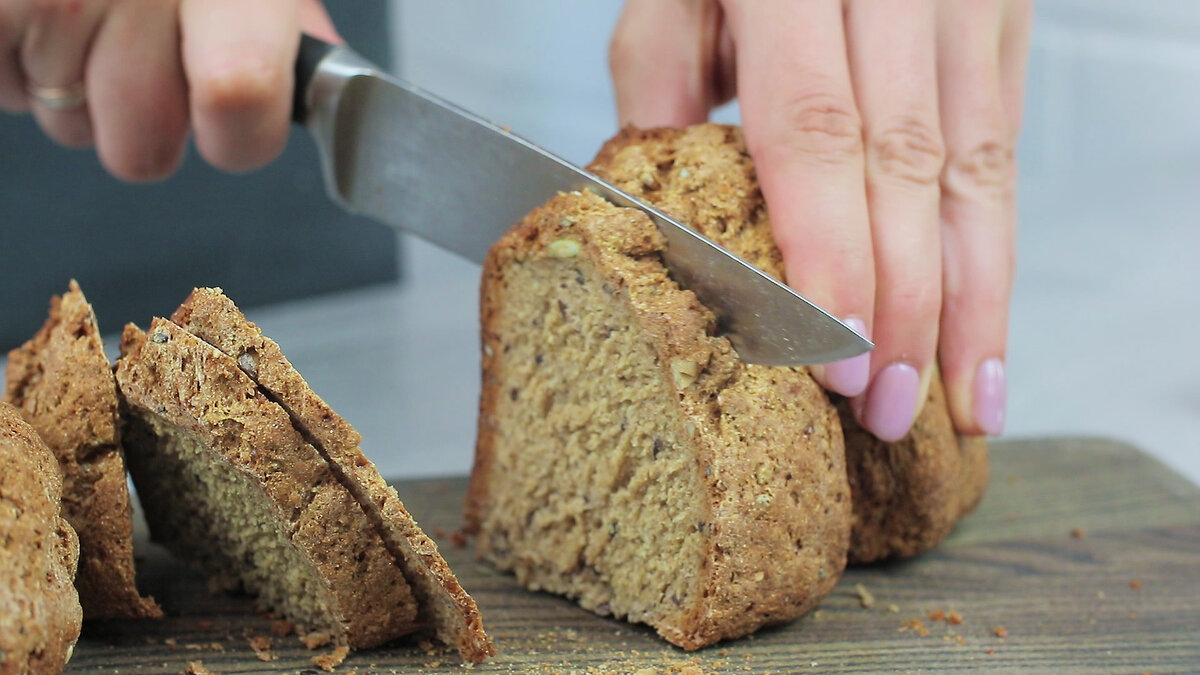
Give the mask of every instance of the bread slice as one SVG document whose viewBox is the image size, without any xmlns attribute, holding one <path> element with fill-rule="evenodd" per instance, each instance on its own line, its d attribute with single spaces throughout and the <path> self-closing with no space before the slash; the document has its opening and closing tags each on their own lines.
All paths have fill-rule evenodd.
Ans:
<svg viewBox="0 0 1200 675">
<path fill-rule="evenodd" d="M 267 399 L 234 360 L 168 320 L 154 319 L 147 334 L 131 325 L 124 332 L 115 376 L 126 405 L 125 450 L 153 538 L 178 556 L 199 566 L 219 589 L 243 589 L 257 596 L 260 605 L 299 624 L 306 632 L 327 634 L 334 643 L 356 647 L 373 647 L 419 628 L 417 603 L 408 584 L 368 518 L 317 451 L 297 431 L 282 408 Z"/>
<path fill-rule="evenodd" d="M 987 480 L 986 438 L 979 437 L 958 441 L 954 434 L 939 376 L 933 377 L 928 397 L 907 437 L 895 443 L 884 443 L 862 430 L 844 402 L 839 404 L 841 423 L 845 433 L 846 461 L 855 504 L 849 559 L 856 564 L 889 557 L 914 555 L 934 547 L 951 531 L 953 524 L 979 501 Z M 773 241 L 765 202 L 758 186 L 754 167 L 739 128 L 705 123 L 685 129 L 625 130 L 606 144 L 589 168 L 622 188 L 674 216 L 776 278 L 784 279 L 782 256 Z"/>
<path fill-rule="evenodd" d="M 162 617 L 161 610 L 151 598 L 142 598 L 136 589 L 132 541 L 132 513 L 124 463 L 120 450 L 118 400 L 112 371 L 102 344 L 94 313 L 76 282 L 71 280 L 67 294 L 52 297 L 49 318 L 33 338 L 9 353 L 4 400 L 19 408 L 24 418 L 34 427 L 53 452 L 63 476 L 63 514 L 79 536 L 80 558 L 75 584 L 88 619 Z"/>
<path fill-rule="evenodd" d="M 833 587 L 846 562 L 851 505 L 837 413 L 805 369 L 757 367 L 740 362 L 726 338 L 715 337 L 712 313 L 670 279 L 659 257 L 665 242 L 643 212 L 615 207 L 591 193 L 561 194 L 531 214 L 492 248 L 485 263 L 482 289 L 483 385 L 477 447 L 466 512 L 468 530 L 477 533 L 479 555 L 502 569 L 513 571 L 525 587 L 566 595 L 592 611 L 650 625 L 671 643 L 692 650 L 797 617 L 815 606 Z"/>
<path fill-rule="evenodd" d="M 440 640 L 457 648 L 463 658 L 477 663 L 494 652 L 473 599 L 465 592 L 438 551 L 436 544 L 424 534 L 405 508 L 394 489 L 385 483 L 372 463 L 361 453 L 359 433 L 315 394 L 282 353 L 278 345 L 259 330 L 219 289 L 196 288 L 170 319 L 233 359 L 270 399 L 280 405 L 367 514 L 388 549 L 406 576 L 419 603 L 420 622 L 431 625 Z"/>
<path fill-rule="evenodd" d="M 53 673 L 62 671 L 80 634 L 82 613 L 74 583 L 80 545 L 74 531 L 61 515 L 62 482 L 54 456 L 31 426 L 23 420 L 19 411 L 7 403 L 0 402 L 0 673 Z"/>
</svg>

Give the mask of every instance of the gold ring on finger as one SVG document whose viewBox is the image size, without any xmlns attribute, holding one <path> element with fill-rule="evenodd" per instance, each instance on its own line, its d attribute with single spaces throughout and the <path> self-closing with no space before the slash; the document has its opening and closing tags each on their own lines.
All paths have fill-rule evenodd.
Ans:
<svg viewBox="0 0 1200 675">
<path fill-rule="evenodd" d="M 86 99 L 85 84 L 81 81 L 67 86 L 39 86 L 29 82 L 26 90 L 33 100 L 50 109 L 60 111 L 73 109 L 83 104 Z"/>
</svg>

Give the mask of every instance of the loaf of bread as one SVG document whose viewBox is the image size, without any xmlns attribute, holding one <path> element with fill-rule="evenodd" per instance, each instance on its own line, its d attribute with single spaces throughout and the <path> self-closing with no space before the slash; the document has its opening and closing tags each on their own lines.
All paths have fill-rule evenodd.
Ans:
<svg viewBox="0 0 1200 675">
<path fill-rule="evenodd" d="M 525 587 L 566 595 L 592 611 L 651 625 L 668 641 L 690 650 L 802 615 L 832 589 L 846 562 L 851 504 L 837 412 L 805 370 L 747 365 L 738 360 L 727 339 L 713 336 L 713 315 L 669 278 L 658 256 L 665 242 L 643 212 L 614 207 L 591 193 L 560 195 L 530 215 L 492 249 L 485 263 L 482 291 L 483 385 L 477 452 L 467 504 L 468 530 L 478 533 L 479 554 L 503 570 L 512 570 Z"/>
<path fill-rule="evenodd" d="M 912 556 L 936 546 L 948 534 L 956 520 L 977 505 L 987 481 L 986 438 L 955 438 L 940 377 L 936 372 L 909 436 L 894 443 L 881 442 L 859 425 L 846 402 L 835 395 L 845 436 L 846 459 L 853 501 L 853 517 L 849 562 L 864 563 L 891 557 Z M 740 129 L 732 126 L 705 124 L 682 130 L 626 130 L 607 143 L 589 168 L 623 189 L 669 213 L 777 279 L 784 280 L 782 257 L 771 236 L 769 215 Z"/>
<path fill-rule="evenodd" d="M 16 408 L 0 401 L 0 675 L 59 673 L 69 659 L 81 630 L 82 612 L 74 582 L 80 545 L 71 526 L 60 514 L 62 482 L 54 455 Z"/>
<path fill-rule="evenodd" d="M 135 583 L 130 497 L 119 442 L 119 418 L 116 386 L 92 309 L 75 281 L 71 281 L 67 294 L 52 298 L 48 320 L 32 339 L 9 353 L 4 400 L 16 406 L 54 453 L 63 477 L 62 513 L 78 534 L 80 551 L 79 567 L 75 582 L 85 615 L 90 619 L 111 618 L 162 617 L 162 612 L 152 599 L 139 596 Z"/>
<path fill-rule="evenodd" d="M 528 216 L 491 249 L 485 265 L 481 293 L 483 382 L 477 448 L 465 517 L 483 558 L 514 574 L 526 587 L 566 595 L 591 610 L 651 625 L 670 642 L 691 649 L 793 618 L 812 608 L 835 584 L 848 555 L 856 562 L 916 553 L 937 543 L 980 490 L 986 455 L 977 441 L 962 450 L 950 426 L 940 383 L 936 383 L 911 435 L 897 444 L 881 444 L 839 411 L 804 369 L 755 366 L 741 362 L 726 339 L 714 336 L 713 314 L 672 281 L 661 262 L 662 238 L 644 213 L 614 206 L 591 194 L 561 194 Z M 765 204 L 739 128 L 707 124 L 680 130 L 625 131 L 605 145 L 589 169 L 681 220 L 780 280 L 783 260 L 773 241 Z"/>
<path fill-rule="evenodd" d="M 316 395 L 283 354 L 278 345 L 259 330 L 220 289 L 204 288 L 196 289 L 171 317 L 172 321 L 232 358 L 274 403 L 279 404 L 373 522 L 386 547 L 400 567 L 418 601 L 418 622 L 432 627 L 441 641 L 458 649 L 464 659 L 477 662 L 494 652 L 490 639 L 485 635 L 477 605 L 460 585 L 438 550 L 409 514 L 394 489 L 384 482 L 373 464 L 363 455 L 358 432 Z"/>
</svg>

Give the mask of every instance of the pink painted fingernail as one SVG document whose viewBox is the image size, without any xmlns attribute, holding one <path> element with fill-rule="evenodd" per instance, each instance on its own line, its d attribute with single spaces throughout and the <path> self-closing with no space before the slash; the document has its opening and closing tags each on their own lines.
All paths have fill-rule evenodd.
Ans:
<svg viewBox="0 0 1200 675">
<path fill-rule="evenodd" d="M 869 379 L 869 352 L 851 358 L 827 364 L 824 371 L 826 384 L 829 389 L 848 397 L 858 396 L 866 389 Z M 864 322 L 857 318 L 849 318 L 844 320 L 845 324 L 861 336 L 868 338 Z"/>
<path fill-rule="evenodd" d="M 990 358 L 981 362 L 977 370 L 973 386 L 973 412 L 977 425 L 989 435 L 997 436 L 1002 433 L 1005 421 L 1006 403 L 1006 379 L 1003 361 L 998 358 Z"/>
<path fill-rule="evenodd" d="M 877 437 L 886 442 L 894 442 L 903 438 L 908 432 L 914 419 L 917 407 L 917 399 L 920 387 L 920 376 L 914 367 L 905 363 L 893 363 L 877 373 L 868 393 L 862 417 L 862 424 Z"/>
</svg>

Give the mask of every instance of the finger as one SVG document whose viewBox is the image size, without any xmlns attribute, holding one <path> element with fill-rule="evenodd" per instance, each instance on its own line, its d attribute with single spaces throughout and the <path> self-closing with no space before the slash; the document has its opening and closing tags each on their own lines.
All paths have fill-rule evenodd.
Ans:
<svg viewBox="0 0 1200 675">
<path fill-rule="evenodd" d="M 722 81 L 719 76 L 718 61 L 721 31 L 724 23 L 719 5 L 713 1 L 669 0 L 629 0 L 624 7 L 610 43 L 609 62 L 616 96 L 619 124 L 623 126 L 630 124 L 644 128 L 660 126 L 680 127 L 705 121 L 711 108 L 720 103 Z"/>
<path fill-rule="evenodd" d="M 119 178 L 138 181 L 164 178 L 175 170 L 182 159 L 188 128 L 187 96 L 180 56 L 177 3 L 170 0 L 126 0 L 113 5 L 96 36 L 87 70 L 88 94 L 98 155 L 105 168 Z"/>
<path fill-rule="evenodd" d="M 0 110 L 16 113 L 28 111 L 29 106 L 25 89 L 26 85 L 19 63 L 19 50 L 28 17 L 28 2 L 19 1 L 15 2 L 0 2 Z"/>
<path fill-rule="evenodd" d="M 299 41 L 299 9 L 295 0 L 260 0 L 248 3 L 237 0 L 182 0 L 180 19 L 183 48 L 183 64 L 189 86 L 191 119 L 199 152 L 211 164 L 230 171 L 245 171 L 260 167 L 277 157 L 286 143 L 290 114 L 293 68 Z"/>
<path fill-rule="evenodd" d="M 935 29 L 936 19 L 933 0 L 913 0 L 901 3 L 869 4 L 851 3 L 846 12 L 848 51 L 855 94 L 864 122 L 867 197 L 875 265 L 874 350 L 871 355 L 871 385 L 864 400 L 857 401 L 863 425 L 883 441 L 897 441 L 907 433 L 924 400 L 935 359 L 941 298 L 940 248 L 938 214 L 938 180 L 944 160 L 937 99 Z"/>
<path fill-rule="evenodd" d="M 760 184 L 770 209 L 773 234 L 783 256 L 788 284 L 822 307 L 851 323 L 864 335 L 870 335 L 875 285 L 872 247 L 865 192 L 862 129 L 848 71 L 841 4 L 838 0 L 798 3 L 787 0 L 748 0 L 725 5 L 734 43 L 738 45 L 737 77 L 741 110 L 748 146 L 756 164 Z M 861 393 L 867 383 L 869 358 L 865 356 L 812 370 L 826 388 L 851 396 Z"/>
<path fill-rule="evenodd" d="M 93 37 L 107 8 L 107 1 L 73 2 L 69 0 L 45 0 L 32 4 L 20 52 L 20 61 L 27 87 L 67 91 L 77 88 L 83 81 L 86 61 Z M 38 125 L 56 142 L 69 147 L 86 147 L 92 143 L 92 132 L 87 101 L 59 109 L 35 96 L 29 96 L 30 106 Z"/>
<path fill-rule="evenodd" d="M 1030 0 L 1007 0 L 1003 19 L 1004 25 L 1000 45 L 1000 75 L 1001 95 L 1004 101 L 1006 117 L 1010 134 L 1015 137 L 1021 128 L 1024 93 L 1024 84 L 1030 47 L 1032 16 L 1032 4 Z"/>
<path fill-rule="evenodd" d="M 317 38 L 333 44 L 344 44 L 344 40 L 342 39 L 322 2 L 318 0 L 301 0 L 300 7 L 299 24 L 303 32 Z"/>
<path fill-rule="evenodd" d="M 941 117 L 948 158 L 942 176 L 943 308 L 939 354 L 953 420 L 959 432 L 999 434 L 1003 427 L 1006 389 L 1004 362 L 1013 268 L 1015 229 L 1014 194 L 1015 186 L 1014 131 L 1010 125 L 1001 86 L 1000 47 L 1002 8 L 996 3 L 943 3 L 939 16 L 938 55 Z"/>
</svg>

